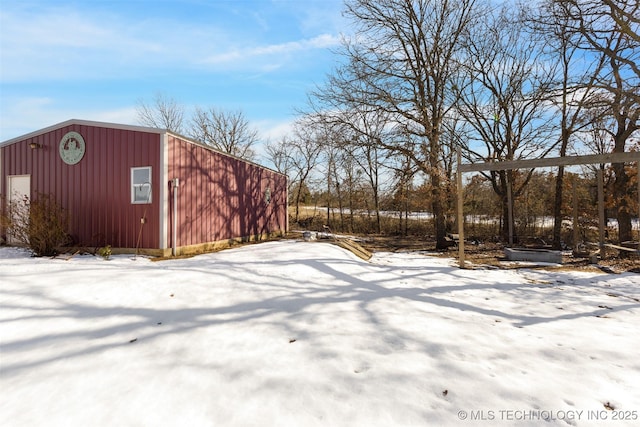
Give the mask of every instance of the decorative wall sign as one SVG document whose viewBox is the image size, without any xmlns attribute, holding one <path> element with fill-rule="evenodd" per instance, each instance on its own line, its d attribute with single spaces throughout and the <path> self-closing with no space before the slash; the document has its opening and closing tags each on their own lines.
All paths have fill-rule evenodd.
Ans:
<svg viewBox="0 0 640 427">
<path fill-rule="evenodd" d="M 73 165 L 79 163 L 85 153 L 85 142 L 82 136 L 77 132 L 71 131 L 64 135 L 59 144 L 59 153 L 61 158 L 66 164 Z"/>
</svg>

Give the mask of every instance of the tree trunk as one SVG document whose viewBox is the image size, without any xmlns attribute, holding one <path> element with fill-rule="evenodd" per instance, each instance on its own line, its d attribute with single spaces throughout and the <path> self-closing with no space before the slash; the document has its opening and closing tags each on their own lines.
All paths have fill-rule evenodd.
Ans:
<svg viewBox="0 0 640 427">
<path fill-rule="evenodd" d="M 501 239 L 504 243 L 509 242 L 509 224 L 510 220 L 509 215 L 508 199 L 506 193 L 506 188 L 505 193 L 501 198 L 502 202 L 502 219 L 503 217 L 501 232 Z"/>
<path fill-rule="evenodd" d="M 623 164 L 612 164 L 615 175 L 615 180 L 613 186 L 613 196 L 616 203 L 615 206 L 618 225 L 618 243 L 632 240 L 632 235 L 631 218 L 629 202 L 629 178 L 627 175 Z"/>
<path fill-rule="evenodd" d="M 436 241 L 436 249 L 444 249 L 448 248 L 446 240 L 446 220 L 442 198 L 443 196 L 441 188 L 441 180 L 438 174 L 432 172 L 439 169 L 432 167 L 430 176 L 431 182 L 431 208 L 433 219 L 434 234 Z"/>
<path fill-rule="evenodd" d="M 443 192 L 441 186 L 440 178 L 436 173 L 432 177 L 432 208 L 434 220 L 434 230 L 436 241 L 436 249 L 444 249 L 448 248 L 448 243 L 446 240 L 446 218 L 443 201 Z"/>
<path fill-rule="evenodd" d="M 496 178 L 497 181 L 493 183 L 494 190 L 500 198 L 501 206 L 501 221 L 499 227 L 500 240 L 503 242 L 508 242 L 509 235 L 508 232 L 508 221 L 509 223 L 508 214 L 509 210 L 508 206 L 508 202 L 506 176 L 506 171 L 498 171 Z"/>
<path fill-rule="evenodd" d="M 613 186 L 613 195 L 618 225 L 618 243 L 632 240 L 631 211 L 631 207 L 629 204 L 630 198 L 629 178 L 627 174 L 623 163 L 611 164 L 615 174 L 615 180 Z M 625 152 L 625 146 L 627 138 L 632 133 L 631 129 L 627 128 L 623 117 L 618 117 L 618 129 L 614 137 L 614 152 Z M 630 255 L 626 252 L 621 252 L 619 256 L 625 256 Z"/>
</svg>

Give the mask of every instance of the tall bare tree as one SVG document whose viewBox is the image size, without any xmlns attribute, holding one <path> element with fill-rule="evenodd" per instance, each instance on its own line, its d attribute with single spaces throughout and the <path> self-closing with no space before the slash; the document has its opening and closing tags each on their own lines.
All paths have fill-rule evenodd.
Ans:
<svg viewBox="0 0 640 427">
<path fill-rule="evenodd" d="M 252 160 L 256 154 L 253 148 L 259 139 L 257 130 L 253 129 L 244 115 L 242 111 L 226 111 L 214 108 L 205 109 L 197 107 L 191 122 L 190 136 L 223 152 L 245 159 Z"/>
<path fill-rule="evenodd" d="M 549 100 L 558 112 L 554 116 L 559 118 L 556 144 L 559 157 L 566 156 L 574 136 L 587 127 L 592 114 L 587 113 L 599 104 L 597 93 L 594 86 L 597 78 L 603 66 L 603 56 L 590 57 L 591 61 L 586 61 L 579 47 L 583 34 L 566 30 L 570 20 L 559 6 L 556 0 L 548 0 L 535 8 L 525 9 L 525 20 L 532 30 L 532 36 L 541 38 L 545 44 L 547 61 L 556 65 L 556 76 L 549 94 Z M 562 246 L 561 236 L 563 213 L 563 194 L 565 170 L 564 166 L 559 166 L 555 182 L 553 212 L 554 216 L 553 239 L 553 248 L 559 250 Z"/>
<path fill-rule="evenodd" d="M 444 119 L 456 101 L 451 96 L 458 69 L 457 65 L 467 28 L 476 13 L 474 0 L 347 0 L 345 14 L 355 25 L 356 33 L 353 39 L 345 41 L 342 51 L 348 63 L 334 72 L 326 86 L 325 98 L 333 97 L 335 102 L 360 103 L 365 110 L 385 112 L 394 121 L 389 124 L 397 129 L 398 138 L 378 141 L 382 147 L 404 155 L 429 177 L 431 192 L 431 210 L 434 216 L 434 232 L 438 249 L 447 247 L 445 210 L 446 190 L 446 175 L 443 171 L 441 138 Z"/>
<path fill-rule="evenodd" d="M 288 155 L 288 162 L 291 166 L 291 173 L 290 180 L 292 187 L 299 189 L 294 196 L 295 213 L 294 222 L 299 222 L 299 211 L 301 200 L 302 188 L 308 184 L 311 174 L 317 167 L 320 158 L 321 150 L 326 138 L 322 129 L 310 126 L 304 117 L 297 120 L 294 125 L 294 134 L 293 139 L 283 139 L 280 143 L 280 150 Z"/>
<path fill-rule="evenodd" d="M 624 152 L 628 141 L 640 130 L 640 3 L 636 0 L 555 0 L 558 9 L 567 19 L 566 33 L 579 35 L 577 47 L 590 55 L 602 57 L 604 65 L 597 76 L 596 87 L 601 94 L 606 94 L 607 104 L 607 114 L 613 118 L 616 126 L 609 130 L 614 143 L 613 152 Z M 616 202 L 616 214 L 618 222 L 620 243 L 632 239 L 631 226 L 631 210 L 629 205 L 630 179 L 623 164 L 613 164 L 615 178 L 613 189 L 613 197 Z"/>
<path fill-rule="evenodd" d="M 380 183 L 383 165 L 390 155 L 381 142 L 386 138 L 388 118 L 386 114 L 374 111 L 370 112 L 362 110 L 355 105 L 347 111 L 344 122 L 347 126 L 342 126 L 342 133 L 346 136 L 344 148 L 349 156 L 360 168 L 366 178 L 373 199 L 372 203 L 376 222 L 376 232 L 381 233 L 380 190 Z"/>
<path fill-rule="evenodd" d="M 149 102 L 140 99 L 137 104 L 136 108 L 137 118 L 140 123 L 146 126 L 167 130 L 181 134 L 184 129 L 183 125 L 184 119 L 184 109 L 174 98 L 170 97 L 165 94 L 159 92 L 154 95 L 153 99 Z"/>
<path fill-rule="evenodd" d="M 617 62 L 617 66 L 632 78 L 640 79 L 640 62 L 638 61 L 640 41 L 640 3 L 636 0 L 555 0 L 558 9 L 568 18 L 567 32 L 580 35 L 580 47 L 605 55 L 609 59 Z"/>
<path fill-rule="evenodd" d="M 349 169 L 345 168 L 344 174 L 350 184 L 355 184 L 355 177 L 360 174 L 365 181 L 372 198 L 371 205 L 366 204 L 368 211 L 373 210 L 375 217 L 375 231 L 381 233 L 380 190 L 380 178 L 384 164 L 389 156 L 389 151 L 383 147 L 391 143 L 382 141 L 388 137 L 389 132 L 387 126 L 390 122 L 388 115 L 379 110 L 372 110 L 366 107 L 364 101 L 355 101 L 345 102 L 344 98 L 333 93 L 333 89 L 325 88 L 312 94 L 309 104 L 314 112 L 307 115 L 315 118 L 315 122 L 320 126 L 329 126 L 335 136 L 335 146 L 341 151 L 342 164 L 351 165 Z M 323 100 L 327 103 L 316 104 L 317 100 Z M 349 198 L 354 195 L 350 191 Z M 357 167 L 357 172 L 352 171 Z"/>
<path fill-rule="evenodd" d="M 552 80 L 552 72 L 541 64 L 542 52 L 541 45 L 524 32 L 517 12 L 508 4 L 501 8 L 486 12 L 473 31 L 477 36 L 468 41 L 468 60 L 461 67 L 466 73 L 466 80 L 460 87 L 459 113 L 471 129 L 468 134 L 466 155 L 470 161 L 504 161 L 544 156 L 551 150 L 549 139 L 552 129 L 548 123 L 549 90 Z M 533 171 L 520 172 L 503 170 L 485 174 L 502 201 L 503 219 L 502 237 L 506 240 L 509 236 L 509 226 L 514 224 L 513 207 L 514 199 L 524 191 Z"/>
</svg>

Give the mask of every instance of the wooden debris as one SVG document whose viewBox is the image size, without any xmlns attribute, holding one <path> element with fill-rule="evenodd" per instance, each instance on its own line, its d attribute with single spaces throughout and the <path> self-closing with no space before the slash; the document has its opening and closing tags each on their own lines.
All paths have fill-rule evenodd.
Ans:
<svg viewBox="0 0 640 427">
<path fill-rule="evenodd" d="M 353 240 L 347 239 L 337 239 L 334 243 L 343 248 L 350 251 L 360 258 L 364 260 L 368 260 L 372 257 L 372 253 Z"/>
</svg>

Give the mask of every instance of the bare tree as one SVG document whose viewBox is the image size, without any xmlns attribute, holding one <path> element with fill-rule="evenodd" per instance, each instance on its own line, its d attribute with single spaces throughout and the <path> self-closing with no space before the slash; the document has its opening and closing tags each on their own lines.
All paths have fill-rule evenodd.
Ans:
<svg viewBox="0 0 640 427">
<path fill-rule="evenodd" d="M 335 102 L 338 98 L 331 96 L 327 98 L 331 103 L 330 109 L 325 109 L 326 104 L 314 104 L 328 94 L 327 89 L 323 92 L 318 92 L 313 94 L 310 100 L 310 106 L 315 112 L 309 113 L 307 117 L 314 117 L 314 122 L 319 126 L 328 126 L 334 136 L 333 140 L 334 148 L 339 150 L 340 162 L 344 167 L 343 175 L 350 187 L 348 194 L 350 208 L 354 207 L 353 196 L 357 181 L 364 179 L 372 198 L 372 206 L 366 205 L 368 213 L 372 207 L 375 215 L 375 226 L 376 232 L 381 233 L 380 192 L 380 176 L 385 161 L 389 156 L 389 151 L 384 148 L 386 144 L 382 142 L 388 135 L 388 115 L 381 111 L 372 111 L 366 108 L 362 102 L 345 102 L 341 99 Z"/>
<path fill-rule="evenodd" d="M 267 160 L 270 162 L 277 171 L 288 176 L 291 174 L 293 166 L 289 152 L 289 141 L 285 138 L 275 143 L 270 141 L 266 142 L 264 146 Z"/>
<path fill-rule="evenodd" d="M 379 111 L 369 112 L 355 107 L 347 112 L 347 116 L 344 122 L 347 126 L 342 126 L 342 132 L 345 136 L 345 149 L 348 157 L 354 161 L 365 175 L 373 200 L 373 206 L 376 222 L 376 232 L 381 233 L 380 190 L 380 182 L 383 165 L 389 156 L 389 152 L 383 146 L 387 144 L 380 143 L 387 137 L 385 128 L 388 122 L 387 115 Z"/>
<path fill-rule="evenodd" d="M 607 114 L 613 118 L 616 126 L 609 131 L 614 143 L 613 152 L 625 152 L 627 143 L 640 128 L 640 3 L 636 0 L 555 0 L 558 9 L 567 19 L 566 33 L 579 35 L 577 47 L 594 56 L 602 56 L 604 65 L 597 76 L 596 87 L 601 93 L 607 94 Z M 629 204 L 630 179 L 623 164 L 613 164 L 615 178 L 613 188 L 620 242 L 631 240 L 631 210 Z"/>
<path fill-rule="evenodd" d="M 299 222 L 299 211 L 301 199 L 302 188 L 307 184 L 311 174 L 318 164 L 322 147 L 324 143 L 325 136 L 322 131 L 318 131 L 301 117 L 294 125 L 294 140 L 282 140 L 282 147 L 286 152 L 292 168 L 292 176 L 291 184 L 299 189 L 294 195 L 295 213 L 294 222 Z"/>
<path fill-rule="evenodd" d="M 566 29 L 568 33 L 579 34 L 580 48 L 604 54 L 608 59 L 615 61 L 624 74 L 633 75 L 636 80 L 640 78 L 640 53 L 638 49 L 640 45 L 640 3 L 636 0 L 554 0 L 558 9 L 568 18 L 568 25 Z"/>
<path fill-rule="evenodd" d="M 417 169 L 411 158 L 405 155 L 398 155 L 394 157 L 395 163 L 390 167 L 393 172 L 394 191 L 393 192 L 393 207 L 398 210 L 399 224 L 398 222 L 400 234 L 404 236 L 408 235 L 409 217 L 410 209 L 410 194 L 413 189 L 414 179 L 417 173 Z M 404 216 L 404 227 L 403 224 L 403 214 Z"/>
<path fill-rule="evenodd" d="M 320 160 L 319 165 L 322 176 L 321 181 L 325 184 L 326 224 L 331 226 L 331 214 L 333 210 L 333 203 L 334 187 L 341 221 L 341 228 L 344 229 L 344 217 L 340 184 L 341 179 L 338 175 L 338 168 L 342 155 L 340 148 L 340 143 L 332 127 L 324 123 L 314 115 L 311 115 L 306 117 L 313 122 L 317 133 L 321 133 L 322 137 L 316 139 L 319 146 L 320 154 Z"/>
<path fill-rule="evenodd" d="M 606 113 L 608 109 L 606 106 L 607 101 L 606 97 L 602 102 L 599 103 L 600 107 L 592 106 L 585 112 L 585 118 L 586 126 L 582 129 L 583 131 L 576 135 L 582 145 L 588 153 L 603 154 L 611 153 L 615 147 L 609 130 L 615 128 L 615 122 L 611 116 Z M 591 169 L 595 170 L 593 165 L 586 165 L 582 168 Z M 597 165 L 602 169 L 604 170 L 605 165 Z"/>
<path fill-rule="evenodd" d="M 410 143 L 401 137 L 379 142 L 383 148 L 405 155 L 431 179 L 431 209 L 434 215 L 434 230 L 437 248 L 447 247 L 445 213 L 446 177 L 443 173 L 441 137 L 444 117 L 456 101 L 450 97 L 457 70 L 456 59 L 461 50 L 466 30 L 474 15 L 476 0 L 347 0 L 346 5 L 346 16 L 351 18 L 356 27 L 356 36 L 351 40 L 346 40 L 342 51 L 348 63 L 334 72 L 325 88 L 324 99 L 333 98 L 333 103 L 360 104 L 367 111 L 380 111 L 388 114 L 397 130 L 396 135 L 411 139 Z"/>
<path fill-rule="evenodd" d="M 547 0 L 540 8 L 526 10 L 526 23 L 530 24 L 533 36 L 542 38 L 545 44 L 548 60 L 556 65 L 556 76 L 550 92 L 550 101 L 557 109 L 559 120 L 559 129 L 557 141 L 558 153 L 560 157 L 566 156 L 574 136 L 588 126 L 589 118 L 587 111 L 598 104 L 597 93 L 594 89 L 596 79 L 604 64 L 602 56 L 596 57 L 591 61 L 585 61 L 578 47 L 581 43 L 582 34 L 567 31 L 570 20 L 562 11 L 555 0 Z M 563 213 L 564 166 L 559 166 L 555 182 L 555 196 L 553 208 L 554 219 L 553 236 L 553 249 L 560 250 L 562 246 L 561 236 Z"/>
<path fill-rule="evenodd" d="M 469 40 L 467 60 L 461 67 L 466 73 L 466 81 L 460 86 L 459 113 L 470 127 L 466 149 L 468 160 L 501 161 L 544 156 L 550 151 L 549 137 L 553 128 L 549 126 L 548 103 L 552 74 L 548 69 L 541 65 L 542 51 L 540 44 L 524 32 L 516 10 L 508 5 L 485 14 L 482 20 L 472 31 L 477 35 Z M 502 238 L 506 240 L 509 236 L 509 229 L 514 229 L 513 202 L 524 190 L 531 177 L 533 170 L 523 172 L 502 170 L 485 173 L 502 202 L 503 218 Z"/>
<path fill-rule="evenodd" d="M 184 131 L 183 127 L 184 109 L 175 99 L 159 92 L 154 95 L 150 103 L 140 99 L 137 104 L 136 109 L 138 122 L 143 125 L 161 129 L 165 129 L 173 132 L 180 133 Z"/>
<path fill-rule="evenodd" d="M 229 112 L 214 108 L 205 109 L 197 107 L 191 122 L 190 136 L 195 139 L 213 147 L 220 151 L 245 159 L 252 160 L 256 154 L 253 148 L 258 141 L 258 132 L 250 126 L 242 111 Z"/>
</svg>

